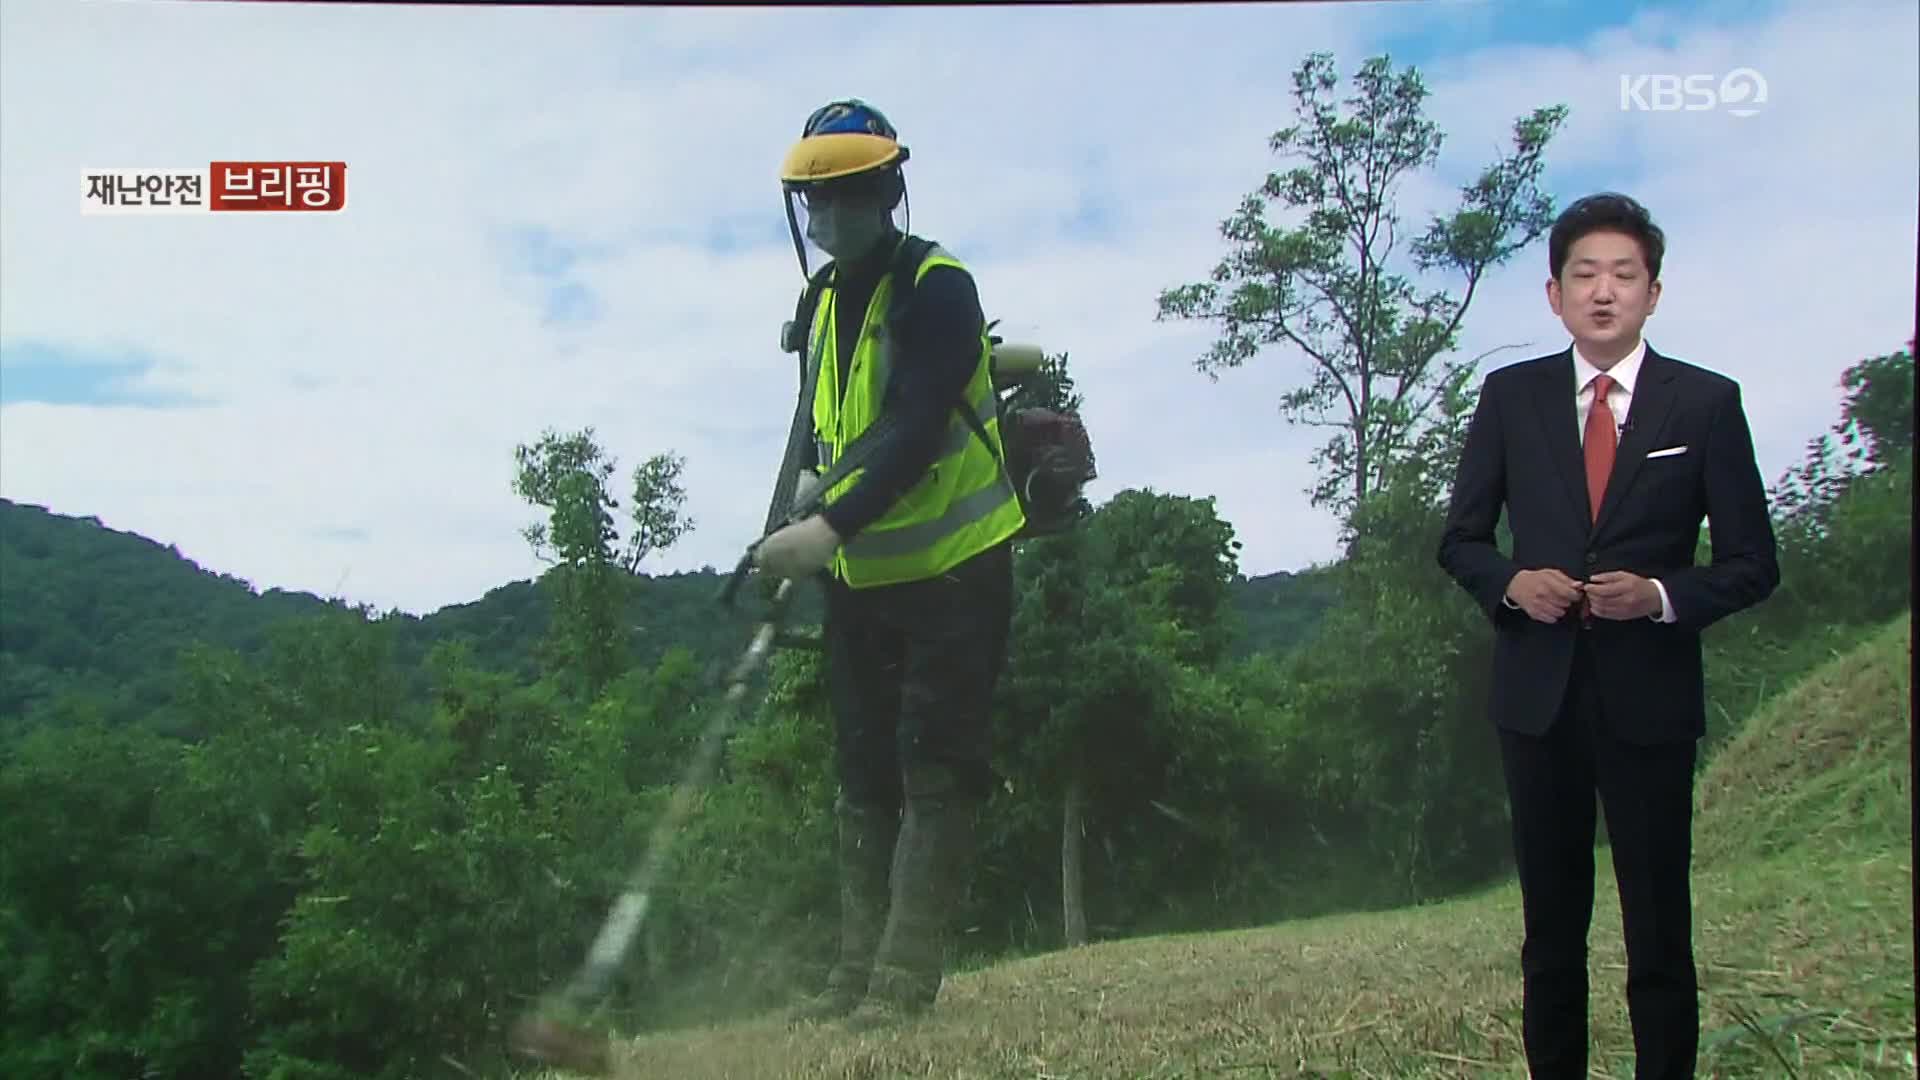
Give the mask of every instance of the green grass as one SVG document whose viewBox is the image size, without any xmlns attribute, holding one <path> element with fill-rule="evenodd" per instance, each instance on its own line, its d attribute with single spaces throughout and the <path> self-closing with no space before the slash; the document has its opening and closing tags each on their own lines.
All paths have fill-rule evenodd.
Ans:
<svg viewBox="0 0 1920 1080">
<path fill-rule="evenodd" d="M 648 1036 L 616 1047 L 624 1078 L 811 1077 L 1093 1078 L 1525 1076 L 1519 1033 L 1519 891 L 1508 883 L 1466 898 L 1393 912 L 1327 916 L 1245 931 L 1110 942 L 1003 964 L 950 979 L 934 1015 L 898 1030 L 859 1038 L 828 1027 L 793 1029 L 763 1021 Z M 1915 1067 L 1909 725 L 1910 633 L 1904 617 L 1770 701 L 1705 769 L 1698 792 L 1695 941 L 1703 994 L 1701 1076 L 1912 1077 Z M 1633 1051 L 1624 1000 L 1624 954 L 1611 863 L 1600 849 L 1591 958 L 1593 1077 L 1631 1077 Z"/>
</svg>

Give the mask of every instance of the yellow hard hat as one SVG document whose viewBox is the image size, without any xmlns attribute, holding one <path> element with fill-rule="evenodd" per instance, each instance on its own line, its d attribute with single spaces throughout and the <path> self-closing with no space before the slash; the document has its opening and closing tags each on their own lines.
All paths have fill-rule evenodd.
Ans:
<svg viewBox="0 0 1920 1080">
<path fill-rule="evenodd" d="M 898 141 L 897 132 L 879 110 L 858 99 L 843 99 L 821 107 L 808 118 L 800 139 L 789 149 L 780 166 L 780 177 L 784 187 L 799 188 L 897 167 L 909 158 L 909 149 Z"/>
</svg>

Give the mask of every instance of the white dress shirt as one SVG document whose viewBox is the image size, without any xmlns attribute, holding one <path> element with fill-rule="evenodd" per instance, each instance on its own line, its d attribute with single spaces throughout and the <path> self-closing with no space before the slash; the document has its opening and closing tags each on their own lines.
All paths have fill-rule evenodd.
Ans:
<svg viewBox="0 0 1920 1080">
<path fill-rule="evenodd" d="M 1614 419 L 1617 439 L 1629 414 L 1634 388 L 1646 351 L 1646 343 L 1643 337 L 1628 354 L 1604 373 L 1581 354 L 1577 343 L 1572 348 L 1576 390 L 1576 430 L 1583 447 L 1587 421 L 1594 399 L 1594 378 L 1606 373 L 1613 381 L 1606 401 Z M 1661 612 L 1648 618 L 1658 622 L 1672 623 L 1675 618 L 1667 592 L 1659 579 L 1650 579 L 1660 595 Z M 1502 597 L 1508 607 L 1518 608 L 1511 600 Z"/>
<path fill-rule="evenodd" d="M 1610 370 L 1603 372 L 1581 354 L 1577 345 L 1573 347 L 1576 393 L 1576 428 L 1583 446 L 1587 419 L 1592 407 L 1594 396 L 1593 380 L 1602 373 L 1607 374 L 1615 381 L 1606 400 L 1615 421 L 1617 440 L 1629 412 L 1634 388 L 1645 354 L 1646 344 L 1643 338 L 1631 352 L 1615 364 Z"/>
</svg>

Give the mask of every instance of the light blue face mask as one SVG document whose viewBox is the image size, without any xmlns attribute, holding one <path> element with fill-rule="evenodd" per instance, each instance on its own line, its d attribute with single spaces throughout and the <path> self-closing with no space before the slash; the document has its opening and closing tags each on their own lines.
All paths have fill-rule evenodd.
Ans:
<svg viewBox="0 0 1920 1080">
<path fill-rule="evenodd" d="M 843 262 L 856 259 L 872 250 L 882 239 L 889 223 L 888 215 L 874 205 L 855 202 L 836 202 L 812 208 L 809 213 L 806 228 L 807 237 L 834 259 Z"/>
</svg>

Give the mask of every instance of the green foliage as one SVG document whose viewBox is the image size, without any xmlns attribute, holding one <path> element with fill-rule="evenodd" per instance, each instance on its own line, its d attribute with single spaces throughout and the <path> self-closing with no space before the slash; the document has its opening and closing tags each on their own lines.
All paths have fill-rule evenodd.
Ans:
<svg viewBox="0 0 1920 1080">
<path fill-rule="evenodd" d="M 116 720 L 138 720 L 161 728 L 181 721 L 166 708 L 175 689 L 175 662 L 181 649 L 195 640 L 251 651 L 264 647 L 268 627 L 287 618 L 309 616 L 328 610 L 328 603 L 309 594 L 269 590 L 259 593 L 239 579 L 201 569 L 170 546 L 104 527 L 96 518 L 69 518 L 38 507 L 0 499 L 0 737 L 9 721 L 17 725 L 58 698 L 87 698 Z"/>
<path fill-rule="evenodd" d="M 629 573 L 636 573 L 641 562 L 651 554 L 666 550 L 694 529 L 696 521 L 683 513 L 687 495 L 681 482 L 686 459 L 678 454 L 664 453 L 655 455 L 634 468 L 631 512 L 633 527 L 621 552 L 620 564 Z"/>
<path fill-rule="evenodd" d="M 617 467 L 598 444 L 592 427 L 565 436 L 548 429 L 534 444 L 517 446 L 514 493 L 548 512 L 548 521 L 527 526 L 522 534 L 537 556 L 552 562 L 553 614 L 543 653 L 548 666 L 589 698 L 598 696 L 618 674 L 626 651 L 621 623 L 635 572 L 645 556 L 672 544 L 692 528 L 692 520 L 682 518 L 685 495 L 679 480 L 685 461 L 673 454 L 657 455 L 634 470 L 633 529 L 622 548 L 612 515 L 619 505 L 606 485 Z"/>
<path fill-rule="evenodd" d="M 1229 524 L 1218 516 L 1213 497 L 1195 498 L 1131 490 L 1118 493 L 1101 508 L 1094 531 L 1100 562 L 1122 587 L 1145 588 L 1158 572 L 1165 574 L 1166 608 L 1184 636 L 1173 658 L 1189 664 L 1211 665 L 1229 651 L 1236 628 L 1227 616 L 1232 609 L 1231 588 L 1238 574 L 1238 553 L 1242 546 Z"/>
<path fill-rule="evenodd" d="M 1024 544 L 1019 555 L 1013 653 L 1000 687 L 995 760 L 1005 782 L 988 815 L 987 857 L 969 919 L 1029 948 L 1060 940 L 1035 914 L 1036 903 L 1056 910 L 1075 846 L 1061 828 L 1083 822 L 1094 857 L 1082 866 L 1090 930 L 1105 934 L 1125 933 L 1158 920 L 1181 920 L 1180 908 L 1197 893 L 1231 892 L 1232 859 L 1243 852 L 1219 792 L 1259 768 L 1252 725 L 1229 684 L 1211 673 L 1231 651 L 1238 542 L 1208 500 L 1129 490 L 1116 495 L 1075 532 Z M 1137 888 L 1145 880 L 1163 883 L 1157 890 Z"/>
<path fill-rule="evenodd" d="M 442 1059 L 484 1061 L 512 1012 L 567 973 L 645 839 L 647 822 L 681 765 L 691 703 L 704 688 L 686 651 L 616 683 L 607 697 L 585 709 L 543 684 L 528 685 L 473 666 L 470 649 L 453 645 L 435 652 L 431 709 L 401 700 L 388 625 L 345 617 L 284 627 L 261 658 L 202 648 L 189 657 L 180 705 L 206 734 L 190 743 L 76 712 L 68 725 L 38 727 L 10 744 L 0 786 L 15 827 L 0 837 L 0 924 L 8 973 L 0 1071 L 10 1076 L 245 1075 L 260 1077 L 417 1076 L 439 1071 Z M 737 817 L 760 823 L 759 767 Z M 770 740 L 761 756 L 778 764 L 782 745 Z M 811 847 L 768 840 L 766 848 L 805 851 Z"/>
<path fill-rule="evenodd" d="M 286 917 L 278 949 L 254 967 L 250 983 L 264 1035 L 249 1053 L 249 1068 L 260 1075 L 406 1077 L 425 1075 L 443 1054 L 461 1055 L 510 1021 L 515 996 L 529 991 L 528 975 L 558 970 L 573 935 L 538 934 L 533 928 L 573 924 L 579 913 L 547 875 L 566 865 L 563 825 L 556 806 L 524 788 L 503 763 L 474 773 L 455 769 L 448 743 L 406 732 L 355 725 L 311 748 L 317 805 L 300 844 L 303 890 Z M 569 770 L 593 767 L 576 757 Z"/>
<path fill-rule="evenodd" d="M 1913 355 L 1911 349 L 1858 362 L 1844 371 L 1839 382 L 1844 392 L 1840 418 L 1829 430 L 1810 440 L 1802 463 L 1788 470 L 1771 490 L 1774 511 L 1781 520 L 1783 541 L 1792 547 L 1811 550 L 1828 538 L 1833 519 L 1848 492 L 1866 477 L 1911 464 L 1913 445 Z"/>
<path fill-rule="evenodd" d="M 614 676 L 619 652 L 618 612 L 622 606 L 616 590 L 626 586 L 625 578 L 615 574 L 612 548 L 617 539 L 612 513 L 615 503 L 606 485 L 616 466 L 604 456 L 590 429 L 565 436 L 547 430 L 533 446 L 517 446 L 514 491 L 527 501 L 548 511 L 549 521 L 527 526 L 522 533 L 537 556 L 555 564 L 548 577 L 554 584 L 553 617 L 543 654 L 551 669 L 567 674 L 589 696 L 596 696 Z"/>
<path fill-rule="evenodd" d="M 1891 464 L 1898 455 L 1911 455 L 1914 448 L 1914 419 L 1915 415 L 1913 342 L 1905 350 L 1861 361 L 1844 372 L 1840 383 L 1848 392 L 1838 430 L 1850 445 L 1861 441 L 1864 461 L 1874 466 Z"/>
<path fill-rule="evenodd" d="M 1328 569 L 1316 568 L 1301 572 L 1279 571 L 1271 574 L 1237 579 L 1232 590 L 1235 623 L 1241 628 L 1233 642 L 1233 658 L 1245 659 L 1257 652 L 1284 654 L 1304 643 L 1316 631 L 1324 615 L 1337 601 L 1337 588 Z"/>
<path fill-rule="evenodd" d="M 783 653 L 776 657 L 768 701 L 756 722 L 738 732 L 729 744 L 722 778 L 707 791 L 679 844 L 671 888 L 663 891 L 646 941 L 645 982 L 636 992 L 632 1027 L 655 1028 L 686 1022 L 709 1023 L 770 1007 L 817 988 L 837 943 L 837 883 L 833 861 L 835 780 L 832 773 L 832 733 L 818 653 Z"/>
<path fill-rule="evenodd" d="M 1474 372 L 1479 360 L 1448 357 L 1481 278 L 1544 233 L 1552 220 L 1552 201 L 1540 188 L 1545 148 L 1568 114 L 1564 106 L 1539 109 L 1513 124 L 1513 148 L 1463 189 L 1460 207 L 1447 218 L 1434 218 L 1408 251 L 1413 269 L 1458 274 L 1465 284 L 1461 298 L 1423 289 L 1414 278 L 1390 269 L 1401 221 L 1393 205 L 1402 178 L 1436 163 L 1443 136 L 1423 114 L 1427 90 L 1417 71 L 1395 72 L 1386 56 L 1369 59 L 1355 75 L 1344 112 L 1329 99 L 1338 84 L 1331 55 L 1314 53 L 1294 72 L 1297 123 L 1272 135 L 1270 149 L 1303 161 L 1288 172 L 1272 174 L 1219 229 L 1232 248 L 1206 281 L 1167 290 L 1160 295 L 1158 318 L 1219 322 L 1223 335 L 1195 364 L 1211 377 L 1246 362 L 1267 346 L 1288 345 L 1310 360 L 1309 382 L 1284 396 L 1280 411 L 1291 421 L 1335 430 L 1313 458 L 1319 473 L 1311 500 L 1346 515 L 1383 483 L 1397 459 L 1419 451 L 1433 408 Z M 1297 226 L 1276 225 L 1267 216 L 1273 202 L 1300 219 Z"/>
<path fill-rule="evenodd" d="M 151 963 L 166 908 L 168 860 L 149 838 L 165 813 L 162 794 L 178 786 L 184 765 L 169 742 L 144 730 L 91 724 L 29 733 L 14 746 L 0 772 L 0 805 L 7 807 L 7 827 L 0 835 L 0 956 L 4 956 L 5 1018 L 0 1023 L 0 1074 L 24 1078 L 113 1078 L 141 1074 L 151 1061 L 191 1064 L 191 1056 L 177 1053 L 198 996 L 191 971 Z"/>
</svg>

